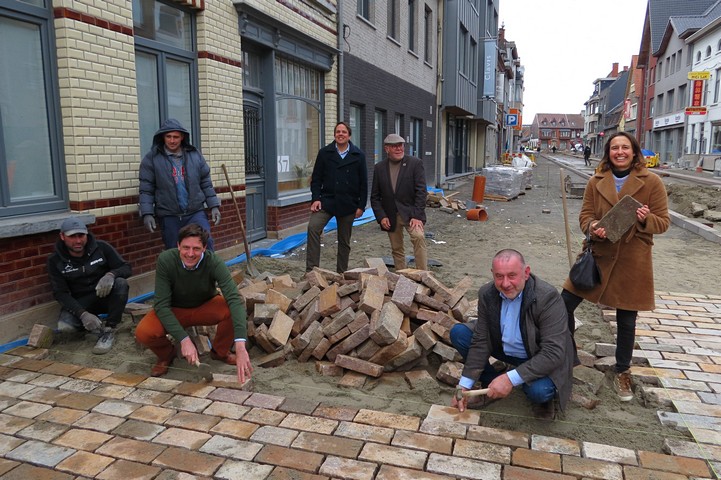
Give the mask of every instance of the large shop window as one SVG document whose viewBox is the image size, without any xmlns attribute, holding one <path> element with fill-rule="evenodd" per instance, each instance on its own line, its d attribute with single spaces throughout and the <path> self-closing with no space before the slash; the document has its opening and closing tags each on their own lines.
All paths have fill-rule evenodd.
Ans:
<svg viewBox="0 0 721 480">
<path fill-rule="evenodd" d="M 198 129 L 196 101 L 197 94 L 194 27 L 193 14 L 174 5 L 164 3 L 158 0 L 133 0 L 133 12 L 136 52 L 136 69 L 141 151 L 142 156 L 151 149 L 153 136 L 163 121 L 169 118 L 176 118 L 191 134 L 190 142 L 197 146 Z"/>
<path fill-rule="evenodd" d="M 60 123 L 58 117 L 57 90 L 51 58 L 52 47 L 52 12 L 39 1 L 13 2 L 0 2 L 0 217 L 37 213 L 63 209 L 67 208 L 60 144 Z"/>
<path fill-rule="evenodd" d="M 277 152 L 278 188 L 281 193 L 303 189 L 307 189 L 317 153 L 322 144 L 321 127 L 321 76 L 320 72 L 306 66 L 281 57 L 275 57 Z"/>
</svg>

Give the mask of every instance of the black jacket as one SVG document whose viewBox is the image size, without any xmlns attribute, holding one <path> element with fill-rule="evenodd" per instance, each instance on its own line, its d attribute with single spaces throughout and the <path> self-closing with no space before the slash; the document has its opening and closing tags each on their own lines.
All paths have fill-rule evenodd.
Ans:
<svg viewBox="0 0 721 480">
<path fill-rule="evenodd" d="M 337 151 L 334 141 L 319 150 L 316 159 L 311 178 L 311 185 L 312 201 L 321 200 L 321 209 L 335 216 L 346 216 L 355 213 L 356 209 L 365 210 L 368 194 L 368 178 L 365 154 L 357 147 L 349 142 L 349 150 L 345 158 L 341 158 Z"/>
<path fill-rule="evenodd" d="M 86 311 L 75 299 L 94 293 L 97 283 L 106 273 L 111 272 L 117 277 L 126 278 L 131 276 L 131 267 L 111 245 L 104 241 L 95 239 L 93 235 L 88 232 L 88 239 L 85 250 L 85 254 L 81 257 L 74 257 L 70 255 L 63 241 L 59 239 L 55 245 L 55 252 L 48 257 L 47 266 L 54 297 L 64 308 L 78 317 Z"/>
</svg>

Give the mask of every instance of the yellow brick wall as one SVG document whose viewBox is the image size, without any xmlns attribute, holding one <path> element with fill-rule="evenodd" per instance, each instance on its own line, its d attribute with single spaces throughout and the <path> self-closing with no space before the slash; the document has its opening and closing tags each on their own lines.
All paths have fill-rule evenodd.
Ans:
<svg viewBox="0 0 721 480">
<path fill-rule="evenodd" d="M 226 164 L 232 185 L 244 183 L 242 70 L 239 65 L 242 61 L 241 42 L 238 27 L 238 15 L 231 1 L 207 1 L 205 10 L 197 14 L 197 48 L 199 52 L 207 52 L 238 63 L 233 65 L 209 58 L 198 58 L 198 71 L 201 135 L 203 140 L 202 151 L 211 168 L 213 182 L 215 186 L 227 186 L 220 164 Z"/>
<path fill-rule="evenodd" d="M 64 152 L 70 197 L 70 201 L 114 198 L 137 194 L 137 171 L 139 159 L 138 117 L 135 72 L 134 45 L 132 36 L 67 18 L 56 18 L 54 22 L 55 29 Z M 63 7 L 127 27 L 133 27 L 129 0 L 91 0 L 81 1 L 55 0 L 53 7 Z M 135 206 L 96 209 L 90 213 L 101 216 L 135 210 Z"/>
</svg>

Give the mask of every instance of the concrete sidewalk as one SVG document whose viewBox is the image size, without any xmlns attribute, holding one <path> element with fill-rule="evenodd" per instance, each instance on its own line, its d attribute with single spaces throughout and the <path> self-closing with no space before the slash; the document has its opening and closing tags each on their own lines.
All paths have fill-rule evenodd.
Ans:
<svg viewBox="0 0 721 480">
<path fill-rule="evenodd" d="M 665 448 L 669 455 L 484 427 L 479 411 L 460 413 L 449 407 L 433 406 L 426 418 L 311 403 L 239 389 L 234 382 L 190 383 L 115 372 L 49 361 L 47 350 L 22 347 L 0 356 L 0 479 L 182 479 L 201 478 L 236 479 L 464 479 L 503 480 L 522 479 L 657 479 L 670 480 L 716 478 L 712 470 L 721 470 L 721 296 L 658 293 L 657 311 L 640 314 L 636 335 L 641 349 L 636 357 L 645 358 L 649 366 L 633 366 L 633 376 L 658 385 L 644 388 L 644 397 L 672 404 L 675 412 L 659 412 L 659 420 L 691 433 L 696 441 L 666 440 Z"/>
</svg>

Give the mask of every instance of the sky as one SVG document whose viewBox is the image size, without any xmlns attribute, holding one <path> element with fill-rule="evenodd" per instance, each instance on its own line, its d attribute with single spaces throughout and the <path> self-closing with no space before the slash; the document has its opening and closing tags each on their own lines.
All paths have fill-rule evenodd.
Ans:
<svg viewBox="0 0 721 480">
<path fill-rule="evenodd" d="M 552 113 L 579 114 L 584 108 L 584 104 L 593 93 L 594 80 L 605 77 L 611 72 L 613 63 L 619 62 L 619 70 L 630 65 L 631 57 L 639 53 L 647 0 L 499 0 L 499 26 L 505 24 L 505 40 L 515 41 L 521 64 L 525 66 L 523 124 L 531 124 L 536 113 Z"/>
</svg>

